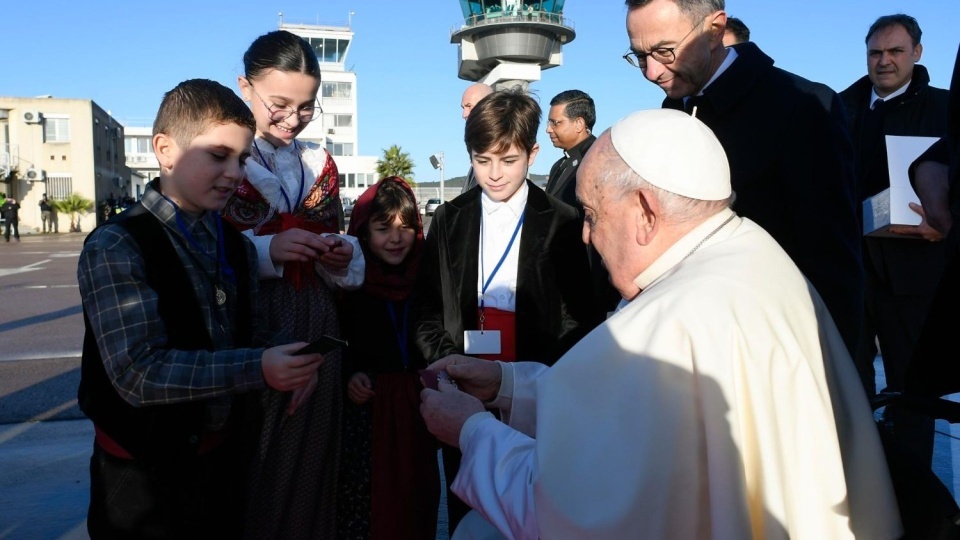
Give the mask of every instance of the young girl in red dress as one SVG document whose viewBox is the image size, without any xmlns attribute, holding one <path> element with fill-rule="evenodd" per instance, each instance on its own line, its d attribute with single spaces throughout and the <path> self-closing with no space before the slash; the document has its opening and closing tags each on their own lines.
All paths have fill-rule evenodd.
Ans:
<svg viewBox="0 0 960 540">
<path fill-rule="evenodd" d="M 343 294 L 340 310 L 343 333 L 349 344 L 344 363 L 347 400 L 344 411 L 343 463 L 340 492 L 340 538 L 405 539 L 435 539 L 440 486 L 437 457 L 437 441 L 428 432 L 419 411 L 421 386 L 417 371 L 427 364 L 411 339 L 410 306 L 415 277 L 418 269 L 423 243 L 422 223 L 414 195 L 407 183 L 398 177 L 387 177 L 365 191 L 354 206 L 348 233 L 359 238 L 366 262 L 366 275 L 362 289 Z"/>
</svg>

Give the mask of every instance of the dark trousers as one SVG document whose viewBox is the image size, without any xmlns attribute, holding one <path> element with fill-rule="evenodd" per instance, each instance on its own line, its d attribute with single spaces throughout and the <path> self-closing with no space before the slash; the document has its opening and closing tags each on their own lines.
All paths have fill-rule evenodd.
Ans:
<svg viewBox="0 0 960 540">
<path fill-rule="evenodd" d="M 466 514 L 470 511 L 470 507 L 451 491 L 450 487 L 459 470 L 462 455 L 459 449 L 445 444 L 441 443 L 442 457 L 447 494 L 446 501 L 448 520 L 448 534 L 451 538 L 457 526 Z"/>
<path fill-rule="evenodd" d="M 87 526 L 91 539 L 146 539 L 239 538 L 242 534 L 245 468 L 235 445 L 225 443 L 207 454 L 153 464 L 119 458 L 106 453 L 95 442 L 91 465 L 91 490 Z"/>
<path fill-rule="evenodd" d="M 874 381 L 875 374 L 873 364 L 878 351 L 876 344 L 877 340 L 884 368 L 887 391 L 903 392 L 907 369 L 913 355 L 915 346 L 925 321 L 934 295 L 894 295 L 890 286 L 871 276 L 868 272 L 865 296 L 865 313 L 863 329 L 855 362 L 868 395 L 873 397 L 877 390 Z"/>
<path fill-rule="evenodd" d="M 7 242 L 9 242 L 11 235 L 11 226 L 12 228 L 14 237 L 19 241 L 18 221 L 7 220 L 5 223 L 4 235 Z"/>
</svg>

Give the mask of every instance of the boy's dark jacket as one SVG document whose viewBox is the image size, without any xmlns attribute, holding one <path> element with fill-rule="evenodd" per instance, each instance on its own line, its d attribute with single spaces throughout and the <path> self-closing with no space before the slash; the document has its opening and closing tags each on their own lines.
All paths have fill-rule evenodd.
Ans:
<svg viewBox="0 0 960 540">
<path fill-rule="evenodd" d="M 172 460 L 196 455 L 204 429 L 205 401 L 138 407 L 134 407 L 121 398 L 109 380 L 88 317 L 84 312 L 85 334 L 78 397 L 80 408 L 96 425 L 136 459 Z M 213 350 L 213 345 L 203 320 L 201 306 L 192 292 L 194 288 L 161 222 L 139 203 L 106 223 L 122 225 L 137 243 L 144 258 L 147 283 L 157 292 L 159 315 L 167 330 L 167 348 L 183 350 Z M 242 235 L 232 227 L 223 227 L 227 260 L 236 272 L 238 299 L 234 341 L 237 347 L 249 347 L 252 334 L 252 314 L 246 258 Z"/>
</svg>

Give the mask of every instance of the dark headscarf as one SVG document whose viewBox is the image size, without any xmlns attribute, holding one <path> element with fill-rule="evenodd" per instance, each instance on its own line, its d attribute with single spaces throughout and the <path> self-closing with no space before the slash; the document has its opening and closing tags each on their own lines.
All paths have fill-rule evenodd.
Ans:
<svg viewBox="0 0 960 540">
<path fill-rule="evenodd" d="M 372 205 L 379 188 L 388 183 L 398 183 L 409 195 L 416 209 L 417 207 L 415 195 L 407 182 L 400 177 L 393 176 L 382 179 L 376 184 L 368 188 L 357 200 L 353 209 L 347 234 L 358 237 L 366 259 L 366 268 L 363 289 L 373 296 L 391 301 L 402 301 L 409 297 L 412 291 L 420 261 L 424 241 L 422 221 L 417 211 L 417 232 L 413 247 L 404 261 L 398 266 L 388 265 L 371 255 L 368 245 L 369 233 L 365 228 L 371 217 Z"/>
</svg>

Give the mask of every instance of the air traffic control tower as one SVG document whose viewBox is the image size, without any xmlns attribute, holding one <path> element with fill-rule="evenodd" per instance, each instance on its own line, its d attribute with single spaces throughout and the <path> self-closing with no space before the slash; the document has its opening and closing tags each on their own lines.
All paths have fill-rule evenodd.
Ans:
<svg viewBox="0 0 960 540">
<path fill-rule="evenodd" d="M 520 86 L 529 92 L 529 82 L 540 80 L 542 70 L 562 65 L 562 46 L 576 38 L 572 21 L 563 17 L 564 0 L 459 0 L 465 20 L 463 24 L 451 32 L 451 43 L 459 44 L 459 78 L 470 81 L 479 81 L 498 89 Z"/>
</svg>

